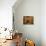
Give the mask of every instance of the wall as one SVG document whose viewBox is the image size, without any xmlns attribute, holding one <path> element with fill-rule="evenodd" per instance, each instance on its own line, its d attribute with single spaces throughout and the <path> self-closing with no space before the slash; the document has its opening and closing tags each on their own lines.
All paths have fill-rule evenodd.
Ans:
<svg viewBox="0 0 46 46">
<path fill-rule="evenodd" d="M 41 0 L 41 26 L 42 30 L 41 32 L 41 36 L 42 40 L 41 38 L 42 42 L 42 46 L 46 46 L 46 0 Z"/>
<path fill-rule="evenodd" d="M 0 0 L 0 26 L 3 26 L 4 27 L 4 26 L 7 27 L 11 29 L 12 28 L 12 7 L 16 1 L 16 0 Z M 42 5 L 41 6 L 42 7 L 41 10 L 42 10 L 42 13 L 41 12 L 42 16 L 41 16 L 41 22 L 42 24 L 41 23 L 42 31 L 41 31 L 41 37 L 42 39 L 41 40 L 42 40 L 42 46 L 46 46 L 46 36 L 45 35 L 46 35 L 46 0 L 41 0 L 41 3 Z M 22 32 L 24 32 L 24 34 L 28 32 L 26 32 L 27 30 L 24 30 L 29 27 L 33 27 L 28 25 L 23 25 L 22 27 L 25 28 L 25 29 L 20 29 L 23 30 Z M 22 22 L 19 21 L 20 23 L 22 25 Z M 25 28 L 25 26 L 29 26 Z M 35 31 L 32 31 L 31 33 Z M 21 32 L 20 30 L 19 30 Z M 16 7 L 15 7 L 16 8 Z M 35 15 L 35 14 L 34 14 Z M 37 17 L 36 17 L 37 18 Z M 24 26 L 24 27 L 23 26 Z M 25 31 L 25 32 L 24 32 Z M 32 37 L 31 38 L 32 38 Z"/>
<path fill-rule="evenodd" d="M 23 0 L 18 6 L 17 4 L 17 8 L 15 4 L 13 7 L 14 9 L 13 10 L 14 14 L 13 12 L 14 16 L 14 17 L 15 23 L 14 21 L 15 27 L 15 29 L 19 31 L 17 32 L 22 32 L 23 34 L 24 39 L 25 38 L 34 40 L 36 44 L 36 46 L 41 46 L 41 0 Z M 34 16 L 34 24 L 32 25 L 24 25 L 23 22 L 23 16 Z"/>
</svg>

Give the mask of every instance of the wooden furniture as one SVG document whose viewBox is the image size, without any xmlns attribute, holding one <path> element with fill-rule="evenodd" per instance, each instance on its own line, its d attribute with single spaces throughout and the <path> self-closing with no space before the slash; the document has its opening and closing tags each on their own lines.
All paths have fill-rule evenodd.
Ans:
<svg viewBox="0 0 46 46">
<path fill-rule="evenodd" d="M 13 39 L 15 39 L 16 46 L 22 46 L 22 33 L 15 33 L 15 36 L 14 34 Z"/>
</svg>

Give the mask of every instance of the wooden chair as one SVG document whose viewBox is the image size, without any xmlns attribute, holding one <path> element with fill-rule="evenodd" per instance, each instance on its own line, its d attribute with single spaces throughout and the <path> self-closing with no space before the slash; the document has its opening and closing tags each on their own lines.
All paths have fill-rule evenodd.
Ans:
<svg viewBox="0 0 46 46">
<path fill-rule="evenodd" d="M 21 46 L 22 44 L 22 33 L 15 33 L 14 39 L 15 39 L 16 46 Z"/>
</svg>

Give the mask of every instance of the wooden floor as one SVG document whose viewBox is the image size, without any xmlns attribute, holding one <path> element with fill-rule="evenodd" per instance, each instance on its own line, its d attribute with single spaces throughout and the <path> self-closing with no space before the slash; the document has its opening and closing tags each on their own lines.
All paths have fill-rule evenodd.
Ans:
<svg viewBox="0 0 46 46">
<path fill-rule="evenodd" d="M 16 46 L 15 43 L 15 39 L 11 40 L 6 40 L 6 42 L 5 42 L 1 45 L 0 46 Z"/>
</svg>

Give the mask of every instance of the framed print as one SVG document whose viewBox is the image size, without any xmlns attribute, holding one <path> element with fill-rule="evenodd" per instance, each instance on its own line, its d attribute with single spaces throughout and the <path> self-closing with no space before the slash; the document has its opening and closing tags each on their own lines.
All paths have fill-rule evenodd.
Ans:
<svg viewBox="0 0 46 46">
<path fill-rule="evenodd" d="M 34 16 L 23 16 L 23 24 L 34 24 Z"/>
</svg>

